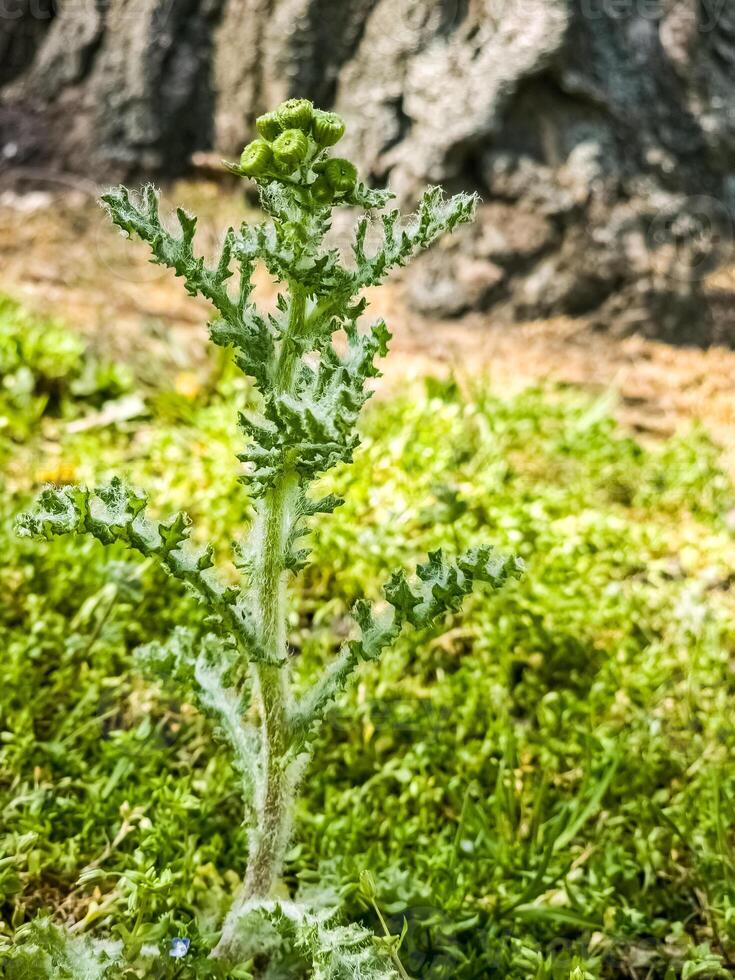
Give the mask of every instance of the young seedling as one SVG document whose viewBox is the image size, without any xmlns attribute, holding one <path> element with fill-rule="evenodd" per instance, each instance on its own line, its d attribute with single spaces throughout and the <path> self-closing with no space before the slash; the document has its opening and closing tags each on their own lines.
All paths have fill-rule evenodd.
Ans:
<svg viewBox="0 0 735 980">
<path fill-rule="evenodd" d="M 288 581 L 308 562 L 308 551 L 298 545 L 314 518 L 331 513 L 342 501 L 331 495 L 317 500 L 308 493 L 313 482 L 332 467 L 350 462 L 358 442 L 357 422 L 369 394 L 368 381 L 379 374 L 374 361 L 387 353 L 390 334 L 382 319 L 363 333 L 357 324 L 368 305 L 360 294 L 444 234 L 473 219 L 476 199 L 463 193 L 446 201 L 440 188 L 428 188 L 410 219 L 384 210 L 392 195 L 361 184 L 354 165 L 329 153 L 345 132 L 342 118 L 293 99 L 257 120 L 260 137 L 244 149 L 239 164 L 227 164 L 229 171 L 256 182 L 267 221 L 226 231 L 219 260 L 211 267 L 193 252 L 196 219 L 179 208 L 176 234 L 160 221 L 157 192 L 147 185 L 138 199 L 121 186 L 101 198 L 112 220 L 123 232 L 149 243 L 154 262 L 172 268 L 190 294 L 206 296 L 216 312 L 208 328 L 213 343 L 233 349 L 236 365 L 252 379 L 259 401 L 258 411 L 242 411 L 238 419 L 245 438 L 243 482 L 256 510 L 245 544 L 235 548 L 239 584 L 227 584 L 214 566 L 213 547 L 196 548 L 189 542 L 190 520 L 183 512 L 157 521 L 146 515 L 147 495 L 116 478 L 101 488 L 46 488 L 33 512 L 19 519 L 20 532 L 46 538 L 66 533 L 91 534 L 105 544 L 120 541 L 145 556 L 155 558 L 208 608 L 208 631 L 204 636 L 180 627 L 167 642 L 142 649 L 139 657 L 162 676 L 183 680 L 229 744 L 240 779 L 250 831 L 249 856 L 241 887 L 224 922 L 212 959 L 232 966 L 253 953 L 252 927 L 243 925 L 254 913 L 295 943 L 307 946 L 316 976 L 395 976 L 390 961 L 367 972 L 376 955 L 362 932 L 341 931 L 311 909 L 274 898 L 290 836 L 293 804 L 317 728 L 361 661 L 375 661 L 406 625 L 420 628 L 458 608 L 477 582 L 499 587 L 521 564 L 482 545 L 446 563 L 440 552 L 431 553 L 412 578 L 397 570 L 384 585 L 385 608 L 379 611 L 364 598 L 354 605 L 355 633 L 336 658 L 298 699 L 293 692 L 286 634 Z M 335 207 L 359 210 L 350 263 L 324 243 Z M 253 270 L 259 261 L 282 286 L 274 312 L 262 313 L 252 302 Z M 380 244 L 368 250 L 366 232 L 375 221 Z M 338 330 L 346 336 L 346 346 L 333 342 Z"/>
</svg>

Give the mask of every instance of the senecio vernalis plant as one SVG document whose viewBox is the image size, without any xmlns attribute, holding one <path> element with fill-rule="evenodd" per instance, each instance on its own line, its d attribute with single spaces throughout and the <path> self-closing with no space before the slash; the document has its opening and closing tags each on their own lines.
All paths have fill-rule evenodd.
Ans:
<svg viewBox="0 0 735 980">
<path fill-rule="evenodd" d="M 330 513 L 343 501 L 331 495 L 318 498 L 309 493 L 315 480 L 333 467 L 350 462 L 359 440 L 357 422 L 369 394 L 368 381 L 379 374 L 374 361 L 387 353 L 390 334 L 382 319 L 364 333 L 357 325 L 368 303 L 360 294 L 441 236 L 474 218 L 475 197 L 461 194 L 446 201 L 440 188 L 428 188 L 410 219 L 384 209 L 393 195 L 364 186 L 351 162 L 330 155 L 345 130 L 343 119 L 298 98 L 257 119 L 259 137 L 244 149 L 239 164 L 225 164 L 231 172 L 256 182 L 267 221 L 227 230 L 218 261 L 210 266 L 193 251 L 196 218 L 177 209 L 179 231 L 171 233 L 160 219 L 157 192 L 147 185 L 138 199 L 121 186 L 101 198 L 112 220 L 125 233 L 149 244 L 153 262 L 172 268 L 192 296 L 203 295 L 216 310 L 208 329 L 213 343 L 233 349 L 235 362 L 257 389 L 258 410 L 239 412 L 239 423 L 245 438 L 243 483 L 254 505 L 254 518 L 244 543 L 233 546 L 238 582 L 226 581 L 215 566 L 213 546 L 197 548 L 190 543 L 190 519 L 182 512 L 158 521 L 147 516 L 147 495 L 117 479 L 99 488 L 45 488 L 33 512 L 19 518 L 20 532 L 48 539 L 61 534 L 90 534 L 103 543 L 120 542 L 159 563 L 190 590 L 208 610 L 205 635 L 179 627 L 166 643 L 152 643 L 139 651 L 140 660 L 160 676 L 184 682 L 228 745 L 241 783 L 249 832 L 249 855 L 241 885 L 208 957 L 208 976 L 231 976 L 256 954 L 266 952 L 266 976 L 292 976 L 281 965 L 298 951 L 313 977 L 390 977 L 404 975 L 394 948 L 378 947 L 364 929 L 336 924 L 333 911 L 275 897 L 291 829 L 294 802 L 316 730 L 360 663 L 376 660 L 406 625 L 420 628 L 458 607 L 479 581 L 498 588 L 521 564 L 482 545 L 448 562 L 437 551 L 409 577 L 397 570 L 383 587 L 383 609 L 362 598 L 354 604 L 355 633 L 309 689 L 297 697 L 293 691 L 286 634 L 288 581 L 308 562 L 309 551 L 299 545 L 314 519 Z M 359 210 L 350 263 L 324 242 L 335 207 Z M 255 265 L 261 262 L 281 287 L 274 313 L 262 313 L 251 300 Z M 109 942 L 79 949 L 63 953 L 100 965 L 100 977 L 117 955 Z M 377 246 L 366 247 L 370 224 L 375 224 Z M 186 944 L 169 956 L 193 954 Z M 334 343 L 339 330 L 347 343 Z"/>
</svg>

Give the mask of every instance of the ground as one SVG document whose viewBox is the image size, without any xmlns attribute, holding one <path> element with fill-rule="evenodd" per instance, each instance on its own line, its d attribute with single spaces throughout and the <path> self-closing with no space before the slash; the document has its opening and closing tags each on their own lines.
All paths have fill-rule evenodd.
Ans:
<svg viewBox="0 0 735 980">
<path fill-rule="evenodd" d="M 384 316 L 394 333 L 393 354 L 387 365 L 385 383 L 432 373 L 488 374 L 497 387 L 513 390 L 541 379 L 573 384 L 609 395 L 615 415 L 644 438 L 671 435 L 694 420 L 701 422 L 722 449 L 724 466 L 735 475 L 735 350 L 676 347 L 635 337 L 621 339 L 590 331 L 584 322 L 565 318 L 507 326 L 493 323 L 492 315 L 474 314 L 460 321 L 431 321 L 410 310 L 404 302 L 400 283 L 393 282 L 373 292 L 372 313 Z M 43 190 L 21 193 L 7 189 L 0 197 L 0 290 L 40 313 L 58 315 L 110 356 L 136 361 L 143 375 L 153 348 L 184 376 L 201 370 L 207 305 L 190 299 L 166 271 L 148 264 L 145 246 L 127 243 L 113 231 L 95 201 L 102 189 L 90 182 L 70 178 L 68 183 L 46 182 Z M 205 253 L 214 249 L 224 228 L 248 215 L 246 202 L 233 190 L 213 182 L 180 183 L 164 192 L 164 201 L 183 203 L 200 216 L 200 239 Z M 733 272 L 726 270 L 713 277 L 707 286 L 714 292 L 732 287 Z M 264 279 L 261 293 L 266 302 L 273 297 L 273 288 Z"/>
</svg>

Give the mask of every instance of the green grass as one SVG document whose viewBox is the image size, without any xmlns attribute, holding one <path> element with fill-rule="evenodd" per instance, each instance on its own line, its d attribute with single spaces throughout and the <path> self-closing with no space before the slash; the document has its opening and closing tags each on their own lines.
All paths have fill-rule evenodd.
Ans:
<svg viewBox="0 0 735 980">
<path fill-rule="evenodd" d="M 348 500 L 313 536 L 314 563 L 299 579 L 290 640 L 304 679 L 338 647 L 353 599 L 375 592 L 388 571 L 440 545 L 450 551 L 485 541 L 524 555 L 527 577 L 496 595 L 479 595 L 440 629 L 406 636 L 380 666 L 365 667 L 318 740 L 300 804 L 287 875 L 288 888 L 332 887 L 347 915 L 379 928 L 361 902 L 357 879 L 368 868 L 377 880 L 380 908 L 395 933 L 408 921 L 401 956 L 410 975 L 423 978 L 677 978 L 731 976 L 735 959 L 735 619 L 735 543 L 725 520 L 735 501 L 706 434 L 698 431 L 647 449 L 618 428 L 607 404 L 570 389 L 531 390 L 508 399 L 483 387 L 431 381 L 397 399 L 371 405 L 355 464 L 328 482 Z M 201 530 L 225 546 L 246 526 L 250 506 L 234 480 L 232 399 L 248 397 L 226 369 L 192 401 L 166 388 L 146 391 L 146 418 L 69 434 L 67 426 L 131 387 L 126 373 L 93 360 L 69 334 L 0 303 L 0 455 L 4 470 L 0 528 L 0 650 L 0 943 L 42 911 L 138 942 L 163 941 L 213 926 L 244 865 L 247 843 L 228 765 L 206 723 L 181 699 L 146 682 L 134 670 L 131 653 L 139 642 L 165 636 L 175 621 L 199 622 L 200 612 L 172 581 L 126 554 L 77 540 L 43 546 L 14 537 L 12 520 L 43 480 L 93 481 L 117 471 L 149 489 L 156 508 L 186 507 Z M 75 885 L 88 865 L 101 869 Z"/>
</svg>

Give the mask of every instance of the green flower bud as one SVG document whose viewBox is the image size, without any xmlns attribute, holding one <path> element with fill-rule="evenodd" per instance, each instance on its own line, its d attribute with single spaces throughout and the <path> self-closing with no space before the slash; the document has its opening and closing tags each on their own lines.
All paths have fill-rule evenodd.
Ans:
<svg viewBox="0 0 735 980">
<path fill-rule="evenodd" d="M 282 131 L 282 127 L 275 112 L 269 112 L 256 118 L 256 126 L 258 131 L 263 138 L 269 141 L 273 141 Z"/>
<path fill-rule="evenodd" d="M 283 103 L 276 109 L 275 114 L 283 130 L 298 129 L 308 133 L 311 126 L 313 111 L 313 105 L 310 101 L 303 99 L 292 99 Z"/>
<path fill-rule="evenodd" d="M 253 177 L 261 176 L 273 168 L 273 152 L 270 145 L 263 139 L 254 140 L 244 148 L 240 160 L 240 171 L 245 175 Z"/>
<path fill-rule="evenodd" d="M 290 173 L 305 159 L 309 146 L 307 138 L 300 129 L 288 129 L 279 135 L 272 145 L 273 156 L 277 166 L 283 173 Z"/>
<path fill-rule="evenodd" d="M 377 886 L 373 875 L 368 869 L 361 872 L 359 881 L 360 885 L 360 890 L 365 899 L 372 903 L 376 901 L 377 897 Z"/>
<path fill-rule="evenodd" d="M 311 195 L 314 202 L 320 205 L 328 205 L 332 203 L 334 198 L 334 191 L 328 180 L 323 176 L 319 176 L 311 186 Z"/>
<path fill-rule="evenodd" d="M 331 146 L 337 143 L 343 137 L 345 130 L 345 124 L 343 119 L 336 113 L 319 110 L 315 110 L 312 125 L 312 134 L 315 140 L 320 146 L 325 147 Z"/>
<path fill-rule="evenodd" d="M 357 171 L 353 164 L 347 160 L 338 158 L 332 158 L 327 161 L 324 168 L 324 174 L 330 185 L 336 193 L 348 193 L 354 189 L 357 179 Z"/>
</svg>

